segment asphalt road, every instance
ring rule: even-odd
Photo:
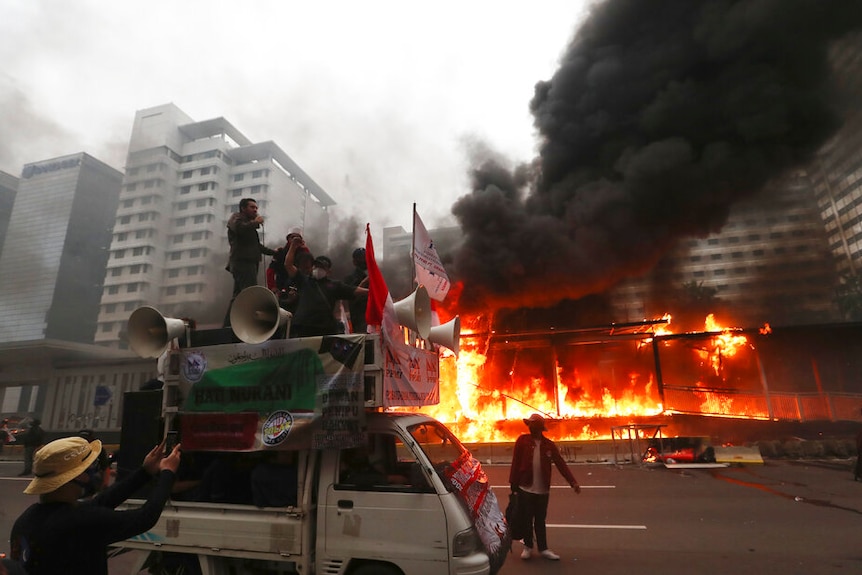
[[[521,547],[517,543],[500,573],[506,575],[535,573],[625,575],[756,573],[760,575],[809,575],[862,573],[862,483],[853,482],[849,462],[768,461],[762,465],[708,469],[672,470],[660,467],[577,464],[571,468],[584,488],[579,496],[563,485],[552,490],[548,521],[550,547],[562,556],[558,563],[536,557],[524,562],[519,557]],[[8,549],[8,533],[15,518],[33,499],[20,493],[27,481],[13,476],[20,471],[20,462],[0,462],[0,550]],[[487,472],[503,507],[508,499],[507,466],[487,466]],[[112,560],[111,575],[123,573],[124,562]]]

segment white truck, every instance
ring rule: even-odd
[[[176,434],[183,446],[183,460],[174,492],[154,529],[115,546],[136,553],[132,572],[224,574],[262,573],[316,575],[491,575],[501,567],[510,547],[508,528],[481,465],[443,424],[421,413],[386,411],[394,403],[423,404],[439,398],[437,348],[407,350],[403,359],[377,335],[338,335],[184,347],[173,346],[166,364],[161,415],[168,435]],[[133,499],[125,504],[131,508],[144,503]]]

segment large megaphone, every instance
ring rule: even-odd
[[[185,320],[165,317],[155,308],[148,306],[143,306],[136,309],[129,318],[127,330],[129,347],[140,356],[146,358],[158,358],[167,348],[172,340],[183,334],[186,328]]]
[[[233,332],[243,342],[253,344],[261,343],[267,340],[282,326],[287,326],[288,331],[292,314],[280,307],[278,300],[275,294],[268,289],[261,286],[252,286],[243,290],[234,300],[230,313],[230,321]]]
[[[456,316],[451,320],[441,325],[432,327],[429,335],[427,339],[433,343],[441,345],[453,351],[457,357],[459,353],[460,341],[460,317]]]
[[[418,333],[423,339],[427,339],[429,335],[431,327],[431,305],[430,298],[425,287],[420,284],[411,295],[395,303],[394,305],[398,320],[401,325]]]

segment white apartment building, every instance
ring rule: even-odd
[[[200,327],[220,325],[228,305],[233,282],[226,268],[228,253],[226,222],[244,196],[254,198],[268,222],[261,234],[263,243],[273,248],[281,246],[289,228],[300,227],[313,245],[326,247],[329,229],[329,208],[336,202],[274,142],[253,143],[224,118],[195,122],[174,104],[168,104],[137,111],[130,140],[126,167],[107,268],[95,343],[122,348],[126,321],[133,310],[142,305],[152,305],[167,317],[193,317]]]

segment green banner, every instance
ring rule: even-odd
[[[308,349],[301,349],[283,356],[207,371],[201,380],[194,384],[185,403],[185,411],[218,411],[232,413],[246,411],[267,412],[276,409],[299,410],[314,410],[317,378],[324,373],[323,364],[315,351]]]

